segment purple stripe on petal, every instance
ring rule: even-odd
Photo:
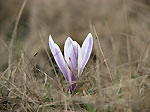
[[[58,66],[62,72],[64,76],[68,83],[69,80],[68,77],[69,74],[68,73],[67,66],[65,62],[61,51],[58,45],[54,43],[53,39],[52,38],[50,34],[49,39],[49,44],[51,51]]]
[[[82,49],[81,47],[82,51],[81,49],[82,55],[82,60],[83,60],[81,64],[81,68],[78,69],[80,69],[80,73],[79,74],[81,75],[84,68],[87,63],[92,51],[93,43],[93,38],[91,33],[90,32],[84,41],[82,45]]]
[[[68,37],[65,43],[64,50],[64,56],[67,63],[74,75],[75,75],[76,69],[76,65],[77,53],[77,49],[78,45],[77,42],[73,41],[70,37]]]
[[[76,84],[72,84],[70,91],[71,93],[71,95],[74,90],[76,86]]]
[[[75,75],[74,77],[73,73],[71,79],[73,84],[71,86],[71,92],[72,94],[72,90],[73,92],[76,86],[75,82],[74,84],[75,79]]]
[[[64,50],[64,55],[65,59],[68,64],[69,68],[70,68],[72,73],[71,74],[71,83],[73,83],[74,80],[75,82],[75,77],[77,69],[76,71],[76,67],[77,63],[78,48],[79,46],[77,42],[72,40],[70,37],[68,37],[65,43]],[[76,85],[77,84],[72,84],[71,90],[71,93],[73,91]]]

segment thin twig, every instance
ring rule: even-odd
[[[98,46],[103,58],[103,60],[106,60],[105,57],[104,53],[102,49],[102,47],[97,34],[96,30],[94,26],[92,26],[94,32],[97,40],[98,42]],[[105,64],[107,68],[111,81],[112,81],[112,76],[110,72],[110,69],[108,65],[107,61],[105,61]]]
[[[3,41],[5,40],[0,39],[1,42],[7,49],[9,53],[9,50],[8,45]]]
[[[15,37],[16,39],[17,30],[19,21],[22,14],[24,8],[27,0],[24,0],[24,1],[19,12],[18,17],[17,15],[15,26],[13,32],[12,37],[9,48],[10,49],[9,52],[9,57],[8,60],[9,58],[8,63],[9,66],[12,62],[12,60],[13,48]]]
[[[24,1],[19,12],[17,17],[16,20],[15,26],[13,31],[12,38],[10,43],[9,50],[8,63],[8,67],[13,64],[12,63],[13,58],[12,60],[13,56],[14,45],[14,41],[16,37],[18,25],[19,21],[21,16],[26,3],[26,0],[24,0]],[[9,76],[10,77],[8,77],[10,82],[11,79],[12,71],[11,67],[9,70],[9,74],[8,72]],[[9,85],[8,84],[8,86],[9,86]]]
[[[130,43],[128,35],[125,37],[127,38],[127,50],[128,54],[127,52],[128,56],[129,68],[130,74],[130,78],[132,73],[131,60],[131,56]],[[129,32],[129,27],[127,15],[126,2],[126,0],[123,0],[123,4],[124,16],[126,28],[126,33],[128,34]],[[132,103],[131,105],[132,101],[132,80],[130,80],[130,108],[132,108]]]

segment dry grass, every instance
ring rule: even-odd
[[[9,7],[5,14],[5,7],[0,12],[3,12],[0,17],[4,22],[0,24],[1,33],[0,44],[0,112],[53,112],[57,111],[72,112],[76,111],[81,112],[150,112],[150,65],[149,38],[150,22],[149,20],[150,16],[149,12],[150,8],[150,4],[148,0],[137,1],[135,0],[115,0],[111,2],[108,0],[86,0],[82,1],[64,0],[58,1],[60,0],[42,0],[25,1],[19,2],[15,1],[11,4],[17,4],[12,12],[13,7],[10,7],[9,3],[2,1],[1,2],[6,8]],[[71,96],[68,92],[69,88],[63,76],[50,53],[48,46],[48,35],[50,34],[54,35],[54,39],[62,48],[66,37],[70,36],[80,44],[88,32],[92,32],[94,39],[94,48],[90,59],[79,81],[76,81],[77,85],[76,91]]]

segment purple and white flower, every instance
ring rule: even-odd
[[[93,43],[93,38],[91,33],[89,33],[84,41],[82,45],[82,47],[75,41],[73,41],[69,36],[67,39],[64,46],[64,57],[58,45],[55,43],[54,42],[51,35],[49,37],[49,45],[52,53],[57,64],[64,76],[67,82],[67,83],[72,85],[70,91],[71,89],[71,94],[77,84],[73,83],[76,79],[75,77],[80,77],[80,76],[82,73],[84,68],[87,63],[92,51]]]

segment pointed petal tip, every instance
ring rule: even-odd
[[[71,37],[66,38],[69,39],[71,39]]]
[[[90,32],[88,35],[92,35]]]
[[[52,37],[53,36],[49,35],[49,42],[52,41],[53,41]]]
[[[72,37],[69,37],[65,40],[68,41],[66,40],[73,41],[71,38]]]
[[[49,35],[49,46],[52,44],[54,44],[54,42],[51,35]]]
[[[71,37],[68,37],[65,42],[65,47],[67,44],[67,48],[69,43],[69,46],[71,44],[73,40],[72,41]]]
[[[92,34],[90,32],[87,37],[92,38],[93,38]]]
[[[78,65],[81,65],[79,66],[78,67],[79,71],[78,72],[78,76],[82,74],[82,72],[90,57],[92,51],[93,45],[93,38],[91,33],[89,33],[84,41],[82,45],[82,46],[81,50],[82,48],[81,53],[80,52],[78,58],[79,56],[78,60],[79,58],[78,63]]]
[[[91,33],[89,33],[87,37],[88,39],[89,37],[89,42],[90,40],[92,44],[91,47],[93,47],[93,37]]]
[[[51,34],[50,36],[49,34],[49,38],[52,38]]]

